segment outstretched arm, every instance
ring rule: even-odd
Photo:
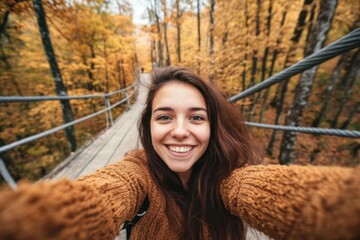
[[[235,170],[221,185],[221,194],[226,208],[233,214],[239,216],[253,227],[276,239],[359,239],[360,235],[360,167],[355,168],[298,166],[251,166]]]
[[[118,233],[120,225],[126,220],[132,218],[136,213],[146,195],[147,186],[141,166],[128,158],[120,162],[76,181],[65,180],[42,182],[35,184],[22,184],[17,192],[5,191],[0,192],[0,239],[75,239],[114,239]]]

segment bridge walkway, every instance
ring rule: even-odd
[[[65,160],[62,164],[59,165],[48,175],[44,178],[56,179],[64,177],[75,179],[81,176],[89,174],[107,165],[123,159],[126,152],[140,147],[139,134],[138,136],[137,124],[140,114],[144,107],[148,91],[147,87],[140,83],[139,84],[138,95],[135,102],[129,111],[122,114],[114,123],[114,125],[100,133],[94,141],[82,147]],[[150,80],[150,74],[141,74],[141,82],[147,84]]]

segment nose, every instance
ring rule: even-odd
[[[189,137],[190,133],[188,129],[184,120],[178,120],[177,122],[176,120],[174,127],[171,132],[171,136],[175,138],[182,139],[188,137]]]

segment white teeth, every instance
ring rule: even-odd
[[[169,149],[174,152],[185,153],[183,152],[188,152],[193,148],[188,146],[183,147],[175,146],[169,146]]]

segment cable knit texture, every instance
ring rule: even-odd
[[[354,169],[337,167],[289,166],[274,166],[253,166],[235,170],[222,184],[221,193],[225,206],[232,214],[240,216],[253,227],[276,239],[360,239],[360,167]]]
[[[65,180],[42,182],[35,184],[23,184],[17,192],[2,190],[0,194],[0,239],[39,239],[63,239],[70,240],[93,239],[114,239],[118,233],[121,225],[125,220],[131,220],[136,214],[147,194],[150,202],[149,209],[132,230],[131,239],[177,239],[181,227],[169,222],[166,216],[166,203],[163,195],[151,178],[143,151],[132,151],[124,160],[75,181]],[[360,168],[352,169],[335,167],[263,166],[252,166],[235,170],[221,185],[221,194],[226,208],[233,214],[241,217],[249,224],[276,239],[357,239],[360,235]]]

